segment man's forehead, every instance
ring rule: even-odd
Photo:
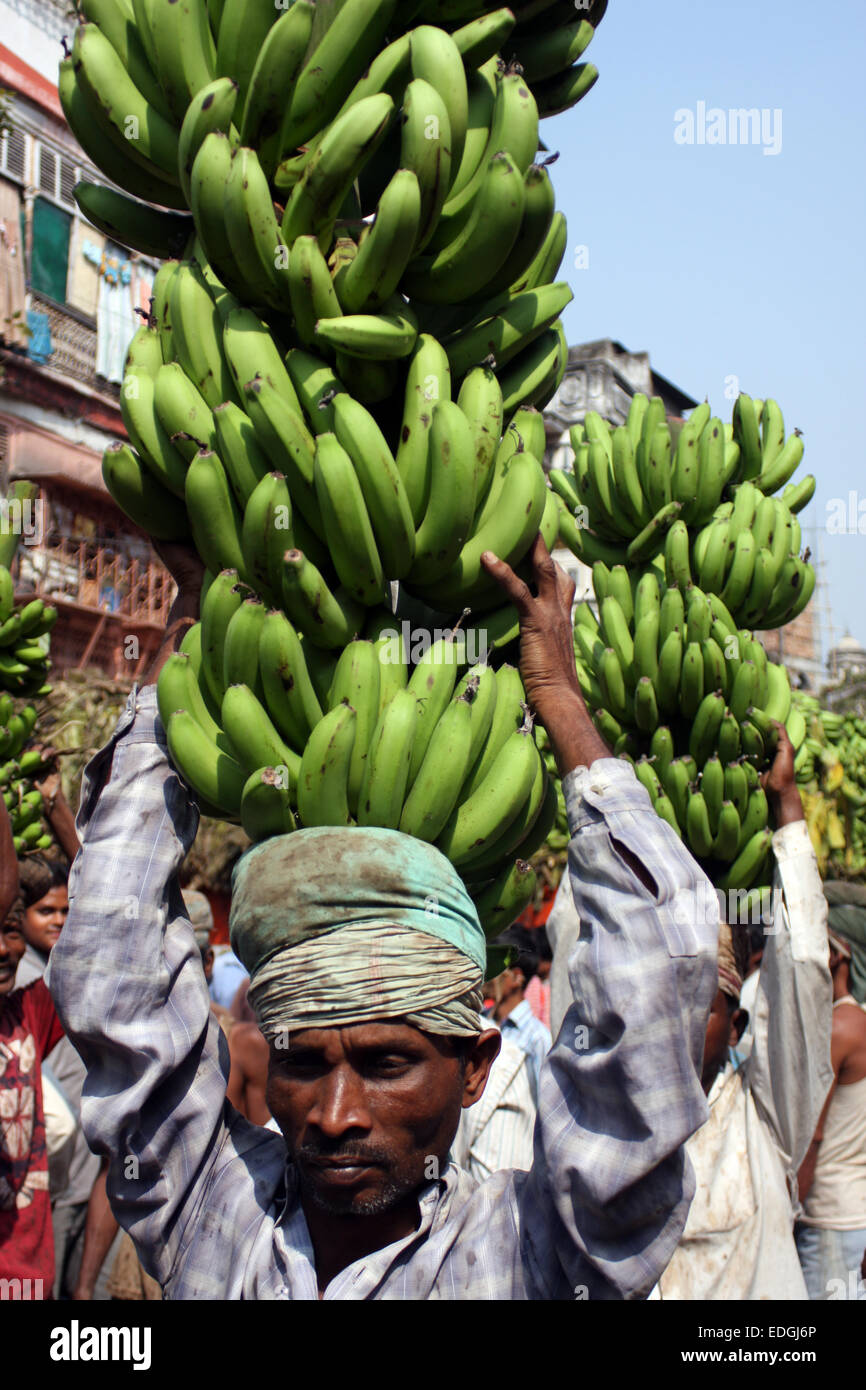
[[[328,1028],[312,1028],[292,1031],[288,1038],[288,1049],[326,1051],[330,1049],[349,1050],[365,1049],[398,1044],[411,1044],[422,1045],[427,1041],[426,1036],[416,1027],[402,1020],[385,1019]],[[282,1048],[277,1050],[285,1050],[285,1039]]]

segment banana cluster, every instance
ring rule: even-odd
[[[554,823],[556,800],[524,709],[517,672],[469,663],[471,629],[414,663],[382,657],[387,586],[453,620],[470,608],[488,650],[514,639],[518,622],[480,565],[487,548],[519,567],[539,529],[553,545],[564,506],[545,484],[543,408],[563,378],[568,349],[559,319],[572,294],[556,277],[568,240],[546,165],[537,162],[540,117],[574,105],[598,77],[583,56],[606,6],[601,0],[582,10],[545,0],[493,11],[476,0],[350,0],[333,8],[298,0],[287,9],[250,0],[80,0],[82,18],[58,83],[69,126],[115,188],[80,185],[75,194],[85,215],[114,240],[160,258],[151,319],[131,343],[120,400],[129,442],[107,449],[102,468],[109,490],[128,516],[156,540],[192,539],[208,570],[201,621],[160,677],[160,705],[174,762],[212,813],[240,820],[254,840],[310,824],[390,825],[437,844],[466,876],[488,929],[504,927],[531,898],[535,876],[525,859]]]
[[[795,762],[795,769],[810,833],[823,875],[858,877],[866,873],[866,721],[854,715],[822,709],[816,697],[795,691],[794,702],[806,721],[807,736]]]
[[[574,474],[553,470],[550,482],[568,507],[560,528],[560,540],[589,565],[600,559],[609,564],[646,562],[664,550],[669,572],[680,583],[697,582],[705,591],[719,593],[739,624],[764,630],[784,625],[803,611],[815,588],[815,571],[800,554],[802,533],[796,516],[813,497],[817,480],[811,474],[795,485],[789,481],[803,458],[802,436],[796,431],[786,439],[784,420],[777,403],[738,396],[732,423],[726,426],[704,403],[678,430],[666,419],[662,399],[635,395],[625,424],[614,429],[593,411],[570,433],[575,455]],[[586,517],[586,527],[577,526],[575,515]],[[771,495],[784,486],[782,497]]]
[[[35,782],[47,772],[39,750],[24,748],[36,725],[37,711],[30,703],[16,713],[10,696],[5,692],[0,697],[0,754],[6,760],[0,768],[0,791],[10,817],[16,854],[47,849],[54,843],[54,838],[43,818],[44,808],[43,798]]]
[[[349,0],[327,23],[309,0],[298,0],[290,6],[261,4],[261,0],[81,0],[72,50],[60,66],[59,90],[66,119],[88,156],[118,187],[144,204],[137,221],[126,197],[84,192],[88,208],[127,244],[153,255],[177,254],[192,196],[191,177],[195,155],[208,134],[224,133],[236,147],[256,152],[255,165],[276,193],[286,193],[301,179],[330,126],[370,96],[384,97],[399,107],[409,80],[428,83],[437,99],[425,118],[446,116],[444,135],[422,163],[447,163],[467,181],[473,167],[460,161],[465,147],[480,160],[488,145],[478,137],[479,119],[491,117],[483,78],[473,85],[473,76],[501,54],[518,68],[534,109],[547,116],[570,108],[590,90],[599,75],[594,65],[580,61],[606,8],[606,0],[596,0],[579,15],[569,0],[537,0],[510,10],[467,4],[397,4],[395,0]],[[365,118],[357,112],[359,155],[366,161],[388,130],[362,135]],[[251,230],[255,238],[270,235],[273,207],[265,223]],[[449,190],[449,169],[443,170],[441,204]],[[338,185],[328,186],[340,203]]]
[[[33,508],[38,488],[30,482],[19,481],[13,484],[6,498],[0,501],[0,690],[25,698],[49,693],[45,683],[51,663],[48,656],[51,630],[57,619],[57,610],[38,598],[16,607],[11,569],[23,534],[33,529],[33,515],[25,515],[25,509]],[[0,725],[0,758],[18,750],[12,748],[13,738],[5,739]]]
[[[596,619],[588,603],[578,606],[575,623],[575,650],[580,682],[597,727],[616,755],[630,759],[657,812],[689,846],[719,889],[744,890],[759,886],[767,871],[772,837],[767,800],[759,776],[770,765],[774,742],[773,720],[785,725],[796,751],[806,739],[803,713],[793,708],[789,679],[784,667],[769,662],[762,646],[749,631],[739,629],[720,596],[670,582],[661,557],[641,573],[596,562],[592,576],[601,618]]]
[[[95,163],[127,193],[82,183],[75,194],[86,216],[115,240],[164,259],[183,253],[196,231],[214,273],[240,302],[276,319],[286,345],[315,347],[335,362],[349,389],[368,405],[386,400],[403,382],[399,364],[411,355],[420,330],[455,339],[454,354],[472,367],[495,353],[506,401],[549,400],[564,370],[566,345],[553,320],[535,312],[532,291],[552,280],[565,252],[566,230],[546,168],[536,163],[540,116],[575,104],[598,76],[591,64],[574,64],[595,32],[589,18],[550,13],[544,34],[535,33],[536,4],[516,15],[505,9],[479,15],[456,28],[451,6],[438,7],[442,24],[420,23],[406,33],[403,10],[391,0],[349,0],[321,34],[314,4],[300,0],[284,13],[246,0],[226,0],[214,35],[205,0],[140,0],[130,17],[119,0],[85,0],[71,55],[61,65],[59,92],[69,124]],[[508,63],[500,56],[514,28],[514,52]]]
[[[39,598],[15,608],[12,576],[4,566],[0,566],[0,689],[27,698],[48,693],[46,679],[51,663],[49,658],[50,632],[57,619],[57,610]],[[0,757],[5,755],[2,732],[0,732]]]
[[[212,575],[231,568],[269,604],[282,607],[301,631],[334,648],[347,644],[363,627],[365,608],[382,604],[387,582],[397,580],[436,611],[458,614],[468,607],[482,615],[500,604],[500,591],[482,569],[481,556],[488,548],[518,566],[539,529],[553,546],[564,504],[546,485],[542,462],[545,448],[544,417],[532,406],[519,406],[502,432],[506,413],[500,380],[488,366],[470,369],[453,401],[449,354],[436,339],[422,334],[411,356],[395,453],[372,411],[347,390],[329,361],[299,347],[284,356],[267,324],[210,281],[206,262],[173,261],[160,268],[155,285],[154,324],[141,327],[130,345],[120,405],[131,444],[109,446],[104,455],[103,474],[113,497],[134,522],[159,540],[191,536]],[[501,645],[516,633],[516,614],[502,607],[485,626],[490,644]],[[539,299],[553,315],[569,295],[552,286]]]
[[[238,820],[255,841],[304,827],[355,824],[396,829],[438,846],[467,880],[485,926],[492,934],[512,920],[532,898],[536,876],[524,862],[548,836],[557,812],[556,792],[537,748],[519,674],[512,666],[467,665],[467,645],[459,631],[437,639],[411,668],[389,615],[373,614],[364,637],[348,642],[339,653],[316,645],[279,610],[269,609],[241,583],[235,571],[224,571],[211,582],[202,604],[202,617],[159,676],[158,697],[173,762],[196,792],[204,812]]]

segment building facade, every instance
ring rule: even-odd
[[[7,91],[7,127],[0,139],[0,483],[4,492],[13,479],[28,478],[39,484],[38,524],[20,547],[15,578],[19,593],[46,597],[62,611],[51,649],[55,671],[92,665],[115,677],[135,677],[158,645],[172,595],[172,585],[144,538],[115,506],[101,478],[101,456],[108,443],[126,437],[118,404],[127,344],[149,308],[155,264],[110,243],[81,217],[72,193],[77,181],[106,182],[88,161],[66,126],[57,91],[57,66],[76,19],[64,0],[0,0],[0,83]]]

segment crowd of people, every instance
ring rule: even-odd
[[[154,697],[157,672],[197,612],[196,569],[177,561],[179,592],[161,656],[133,696],[111,742],[86,771],[77,830],[55,771],[42,784],[58,852],[16,860],[6,808],[0,803],[0,1297],[88,1300],[343,1298],[647,1298],[651,1300],[866,1299],[866,887],[821,881],[793,775],[793,752],[782,727],[766,788],[776,816],[773,915],[749,928],[719,919],[717,898],[677,837],[655,814],[627,764],[613,759],[586,715],[570,661],[570,585],[539,544],[534,554],[536,595],[498,561],[485,561],[521,612],[521,665],[528,696],[547,729],[563,780],[572,837],[568,864],[546,927],[514,925],[499,938],[511,962],[495,979],[484,979],[486,942],[461,879],[434,848],[381,829],[306,830],[254,847],[234,871],[230,948],[216,946],[208,898],[179,888],[178,874],[197,828],[197,808],[170,763]]]

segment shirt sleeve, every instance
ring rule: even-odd
[[[36,1041],[40,1057],[44,1059],[64,1036],[63,1028],[55,1008],[54,1002],[43,980],[40,977],[25,987],[27,991],[26,1015],[28,1025]]]
[[[165,1284],[184,1242],[184,1233],[217,1167],[227,1130],[224,1114],[232,1117],[232,1127],[242,1122],[225,1104],[229,1053],[211,1009],[200,957],[175,875],[197,831],[198,811],[168,760],[164,731],[156,713],[155,687],[134,693],[108,747],[91,762],[85,774],[78,825],[82,847],[70,877],[70,913],[50,958],[48,980],[58,1011],[87,1068],[81,1107],[82,1126],[93,1150],[109,1155],[108,1191],[117,1217],[134,1238],[148,1271]]]
[[[752,1034],[752,1048],[745,1064],[747,1081],[757,1106],[793,1172],[802,1164],[833,1078],[830,1054],[832,1023],[832,984],[828,966],[827,905],[806,822],[801,820],[779,829],[772,838],[775,860],[772,922],[765,926],[765,943],[755,1004],[755,1015],[749,1024]]]
[[[542,1069],[533,1167],[523,1191],[520,1233],[531,1298],[645,1298],[672,1256],[684,1227],[695,1184],[683,1145],[709,1114],[699,1078],[706,1025],[715,991],[719,916],[717,894],[672,829],[653,812],[649,796],[623,760],[603,759],[563,779],[570,828],[569,871],[577,931],[563,934],[574,943],[568,969],[573,999]],[[616,847],[621,844],[644,866],[656,886],[646,887]]]

